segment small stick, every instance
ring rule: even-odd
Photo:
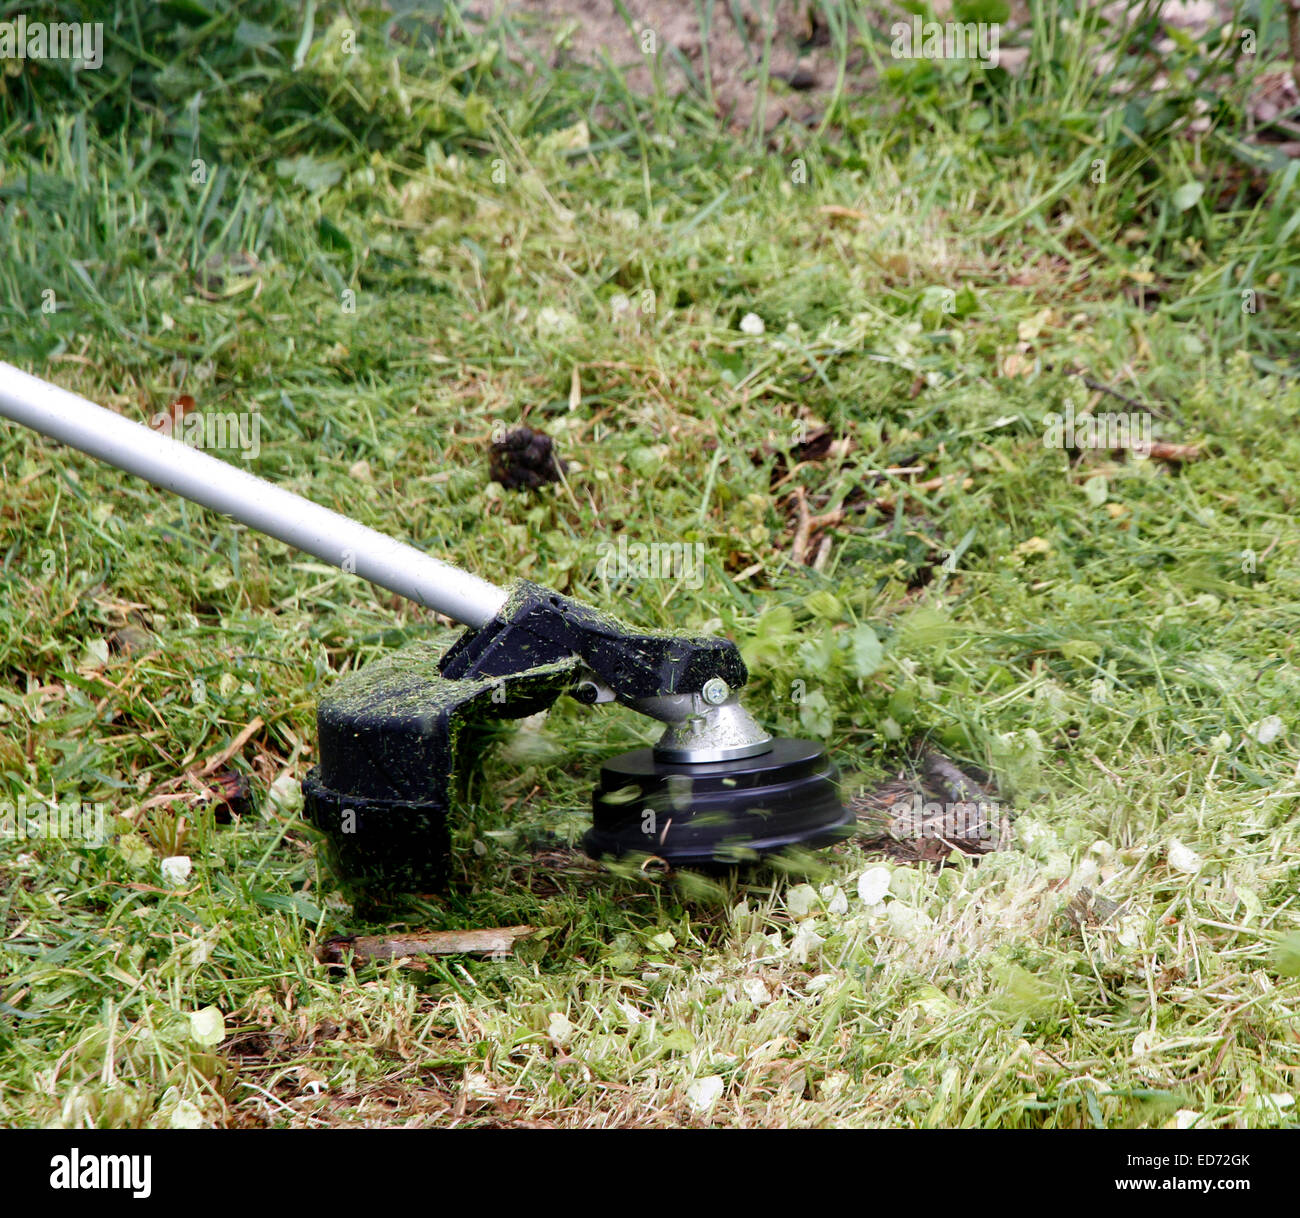
[[[1200,446],[1193,444],[1182,444],[1154,441],[1149,446],[1149,455],[1154,458],[1173,463],[1197,460],[1202,454]]]
[[[839,218],[856,220],[865,222],[872,218],[868,213],[840,205],[831,204],[818,207],[819,213],[831,218]]]
[[[265,726],[264,721],[260,716],[256,716],[235,738],[228,747],[219,754],[209,760],[197,773],[201,776],[207,776],[230,760],[234,755],[240,751],[250,738]]]
[[[1124,785],[1124,781],[1120,776],[1110,769],[1097,757],[1095,753],[1088,753],[1087,757],[1101,772],[1121,787]]]
[[[1106,384],[1081,373],[1080,378],[1087,387],[1095,392],[1108,395],[1129,406],[1134,410],[1140,412],[1161,414],[1161,412],[1153,409],[1148,405]]]
[[[1092,378],[1082,369],[1076,366],[1064,368],[1067,375],[1077,375],[1085,386],[1097,393],[1108,395],[1122,402],[1135,411],[1154,414],[1161,418],[1181,422],[1177,412],[1171,408],[1167,412],[1147,403],[1142,402],[1105,383]],[[1050,363],[1048,368],[1055,368]]]
[[[814,533],[842,522],[844,518],[844,509],[836,509],[813,517],[809,510],[805,490],[797,486],[794,490],[798,513],[798,519],[791,551],[791,561],[793,565],[804,566],[807,562],[807,555],[812,537]]]
[[[527,925],[509,927],[433,932],[404,936],[340,936],[329,939],[318,949],[317,956],[324,963],[341,964],[347,955],[352,955],[356,962],[399,959],[418,956],[463,954],[490,955],[512,952],[515,941],[533,934],[537,928]]]

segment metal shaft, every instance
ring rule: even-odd
[[[480,627],[495,616],[507,597],[504,589],[228,464],[0,361],[0,415],[14,421],[213,510],[469,626]]]

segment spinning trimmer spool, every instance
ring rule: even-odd
[[[428,640],[410,644],[339,681],[319,702],[319,763],[304,781],[305,815],[328,839],[336,872],[350,887],[371,897],[438,889],[446,878],[453,779],[472,758],[468,738],[476,724],[532,715],[566,694],[587,705],[617,701],[665,724],[659,743],[611,757],[601,768],[585,847],[592,856],[655,856],[672,865],[707,866],[742,864],[794,846],[819,847],[845,836],[851,818],[840,802],[834,768],[819,745],[806,740],[772,739],[737,700],[748,675],[735,645],[726,639],[641,631],[527,580],[502,588],[0,362],[0,414],[252,527],[462,623],[467,629],[443,655]]]

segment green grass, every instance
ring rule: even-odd
[[[358,19],[357,56],[342,55],[343,10],[264,3],[235,18],[210,1],[120,7],[98,74],[25,66],[0,93],[0,353],[142,422],[184,392],[203,410],[261,412],[260,474],[497,580],[527,575],[641,624],[730,633],[752,664],[747,704],[773,731],[824,735],[854,786],[894,774],[923,740],[992,773],[1017,814],[1014,850],[935,871],[893,866],[888,899],[866,907],[856,885],[875,861],[852,843],[784,873],[721,880],[603,872],[576,856],[595,760],[648,739],[653,726],[630,712],[562,704],[486,760],[457,821],[453,887],[401,914],[403,926],[433,929],[529,923],[547,931],[510,958],[328,971],[312,952],[330,934],[362,931],[298,817],[298,781],[313,762],[315,698],[339,675],[436,626],[428,613],[9,425],[0,430],[0,758],[4,799],[76,798],[108,807],[108,846],[0,840],[0,1123],[65,1125],[434,1123],[1077,1126],[1294,1124],[1300,1082],[1298,553],[1296,168],[1243,148],[1241,113],[1259,64],[1238,64],[1238,84],[1198,76],[1217,48],[1183,50],[1163,91],[1123,33],[1037,11],[1023,75],[881,61],[879,86],[844,89],[819,135],[779,130],[769,142],[718,129],[700,98],[632,97],[611,72],[529,72],[449,7],[434,38],[403,48]],[[1204,459],[1182,464],[1044,447],[1047,412],[1129,409],[1081,377],[1151,404],[1157,440],[1202,445]],[[486,482],[487,440],[520,419],[549,432],[570,464],[566,488],[518,496]],[[703,542],[704,584],[599,579],[601,541]],[[193,773],[259,715],[266,722],[239,756],[259,808],[228,825],[187,797]],[[795,485],[818,512],[847,507],[819,570],[789,563]],[[775,492],[773,467],[822,426],[852,443],[845,456],[800,465]],[[1081,885],[1128,906],[1118,925],[1077,929],[1063,914]],[[854,6],[826,5],[844,48],[889,53]],[[177,852],[194,860],[184,887],[168,891],[159,863]],[[854,657],[866,625],[884,645],[878,667]],[[211,1006],[225,1019],[217,1044],[190,1017]],[[1080,71],[1106,45],[1118,49],[1111,75]],[[132,650],[109,643],[128,624],[153,636]],[[1185,131],[1209,95],[1211,128]]]

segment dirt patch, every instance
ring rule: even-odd
[[[691,93],[735,129],[751,129],[760,123],[768,135],[781,125],[818,125],[835,95],[838,67],[834,38],[816,5],[800,0],[738,0],[544,0],[509,0],[509,13],[524,50],[553,69],[567,66],[613,64],[634,95],[651,96],[660,88],[670,96]],[[1260,81],[1250,107],[1252,125],[1270,129],[1250,142],[1282,143],[1280,154],[1294,157],[1300,149],[1300,125],[1284,117],[1297,105],[1297,80],[1292,73],[1281,72]],[[1233,21],[1233,7],[1229,0],[1170,0],[1159,11],[1166,35],[1148,46],[1157,57],[1173,51],[1172,30],[1198,38]],[[999,63],[1014,75],[1022,71],[1028,54],[1024,39],[1030,11],[1024,0],[1011,0],[1009,17],[1003,24]],[[850,26],[842,89],[851,95],[871,89],[875,71],[862,46],[862,29]],[[866,6],[858,13],[883,34],[908,15],[900,6]],[[1125,3],[1115,0],[1103,14],[1118,25],[1131,18]],[[934,0],[931,19],[943,22],[951,17],[951,0]],[[489,17],[489,0],[479,0],[479,16]],[[1154,92],[1169,87],[1167,79],[1157,78]],[[1104,52],[1097,66],[1108,66]]]
[[[836,55],[829,30],[804,0],[779,0],[770,13],[768,0],[736,0],[732,3],[685,0],[623,0],[629,22],[611,0],[515,0],[510,9],[527,47],[551,67],[608,63],[619,69],[632,93],[648,97],[659,87],[674,96],[691,91],[734,127],[750,127],[759,118],[768,133],[782,122],[817,123],[834,92],[837,74]],[[870,71],[864,56],[851,54],[845,80],[860,85]],[[763,89],[765,57],[768,88]]]
[[[859,833],[858,843],[866,853],[901,863],[944,865],[954,852],[971,857],[1011,849],[1013,840],[1011,818],[996,796],[990,793],[986,781],[980,782],[937,752],[926,749],[919,758],[918,773],[904,774],[845,800],[857,814]]]

